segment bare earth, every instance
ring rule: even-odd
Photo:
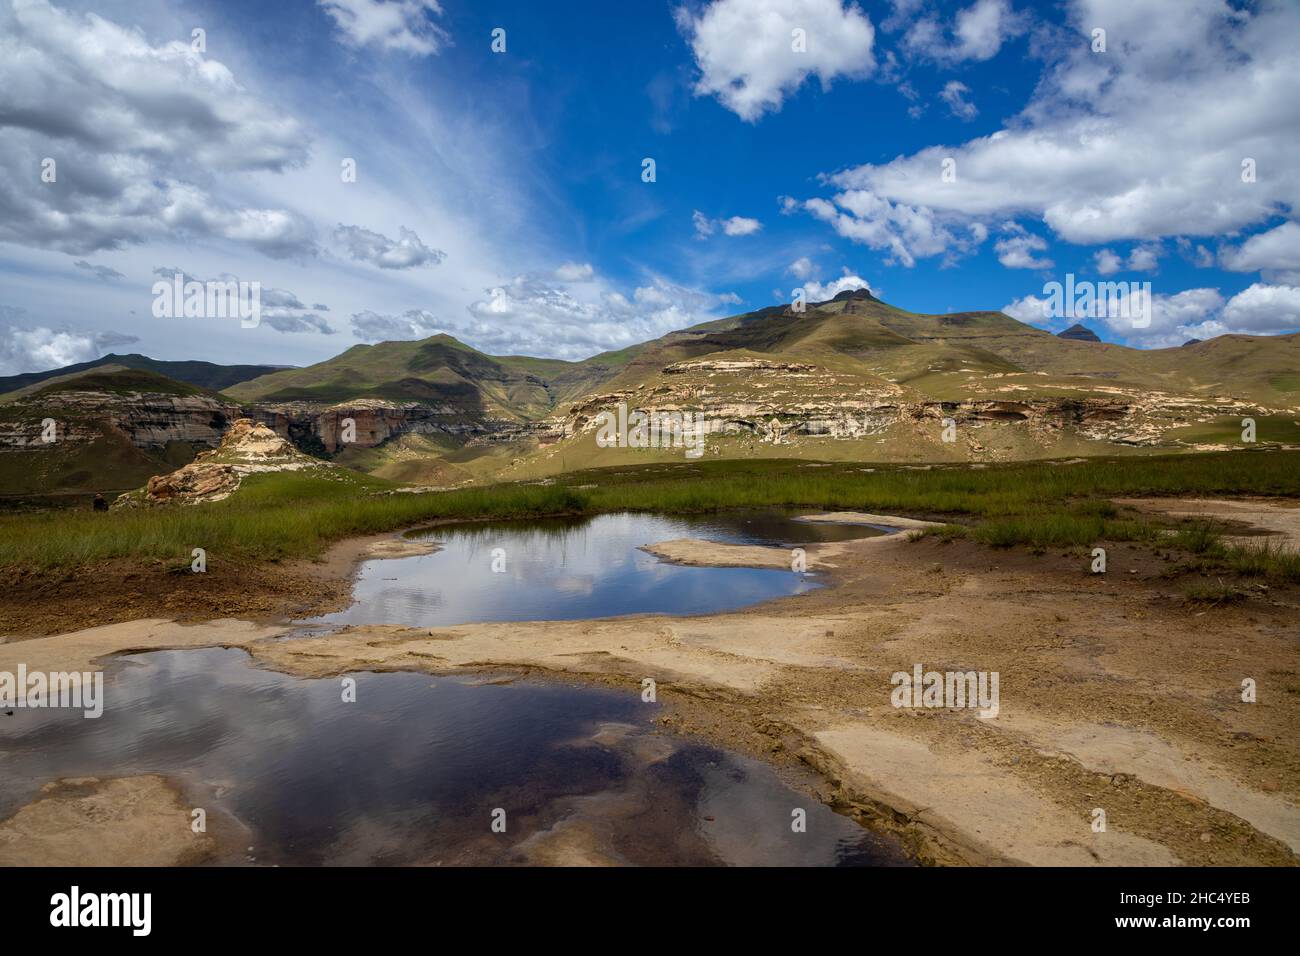
[[[827,781],[830,804],[868,824],[900,834],[923,861],[947,864],[1122,865],[1166,864],[1295,865],[1300,862],[1300,594],[1292,587],[1259,592],[1242,605],[1205,610],[1183,602],[1166,560],[1138,547],[1112,545],[1107,575],[1089,575],[1085,554],[998,552],[965,542],[911,541],[895,536],[807,547],[808,567],[834,586],[729,614],[531,623],[474,624],[429,630],[387,626],[349,627],[324,636],[278,640],[289,627],[229,619],[190,625],[152,618],[0,645],[0,669],[91,669],[110,654],[149,649],[220,645],[246,648],[259,665],[309,677],[396,670],[557,674],[639,690],[644,677],[656,679],[666,726],[787,766],[810,765]],[[890,676],[920,663],[926,671],[998,671],[1001,713],[983,720],[971,710],[895,709]],[[789,568],[790,551],[682,540],[648,546],[646,550],[676,562]],[[1257,683],[1257,703],[1240,700],[1245,677]],[[1093,832],[1096,809],[1105,812],[1106,832]]]
[[[174,787],[159,776],[145,775],[107,780],[96,778],[71,778],[47,784],[41,797],[0,823],[0,866],[23,866],[39,860],[41,866],[172,866],[198,862],[213,854],[216,842],[205,833],[193,832],[191,810]]]

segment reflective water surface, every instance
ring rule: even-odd
[[[438,554],[367,562],[360,571],[354,593],[356,601],[348,610],[315,619],[314,623],[431,626],[484,621],[560,620],[645,613],[694,614],[732,610],[773,598],[803,593],[819,586],[812,575],[769,569],[688,567],[669,564],[639,549],[643,546],[684,537],[743,544],[786,546],[879,535],[883,530],[863,525],[841,525],[796,521],[797,512],[764,511],[687,516],[620,513],[584,518],[515,521],[442,526],[423,535],[443,545]]]
[[[227,814],[247,828],[236,862],[255,864],[590,864],[893,865],[907,863],[898,845],[859,827],[783,781],[764,764],[656,731],[657,705],[641,703],[640,694],[528,681],[494,684],[408,673],[357,675],[356,703],[343,703],[339,679],[301,680],[255,668],[242,650],[209,649],[147,653],[122,659],[110,668],[104,716],[95,721],[60,711],[21,710],[0,719],[0,818],[15,812],[53,778],[161,773],[179,781],[192,805],[206,807],[210,819]],[[495,809],[505,810],[506,833],[493,833],[489,824]],[[806,833],[792,830],[793,810],[806,810]]]

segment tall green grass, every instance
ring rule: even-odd
[[[1077,464],[1022,463],[979,469],[941,465],[927,470],[845,463],[815,467],[796,461],[724,461],[623,467],[576,472],[548,484],[506,484],[430,493],[395,493],[391,484],[354,473],[330,470],[254,475],[226,502],[95,512],[60,512],[0,517],[0,569],[39,570],[129,557],[188,563],[191,548],[203,547],[215,558],[257,561],[316,556],[331,542],[347,536],[388,531],[438,519],[503,518],[641,510],[686,513],[732,508],[799,507],[957,517],[973,527],[964,532],[989,545],[1063,546],[1089,544],[1100,539],[1154,540],[1163,533],[1159,523],[1119,517],[1110,497],[1148,495],[1300,495],[1300,452],[1258,452],[1093,460]],[[1254,559],[1276,568],[1283,559],[1277,554],[1263,558],[1240,555],[1232,559],[1246,569]]]

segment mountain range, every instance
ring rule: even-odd
[[[997,461],[1241,446],[1243,417],[1256,420],[1258,442],[1300,443],[1300,335],[1227,335],[1177,348],[1141,350],[1093,340],[1086,329],[1059,337],[994,311],[930,315],[909,313],[858,289],[798,311],[790,305],[774,306],[690,327],[641,344],[578,361],[487,355],[447,335],[353,347],[333,358],[301,369],[158,361],[133,354],[0,381],[0,478],[11,495],[126,488],[189,460],[241,416],[265,423],[308,453],[393,480],[441,487],[482,479],[536,478],[573,468],[679,458],[682,449],[599,447],[594,439],[599,413],[622,406],[660,416],[692,412],[708,423],[704,454],[888,462]],[[40,441],[41,424],[53,420],[64,431],[53,443]]]

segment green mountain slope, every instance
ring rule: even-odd
[[[0,396],[13,392],[52,378],[80,373],[104,366],[115,366],[149,371],[174,380],[218,391],[234,384],[266,374],[281,367],[268,365],[222,365],[201,361],[175,361],[157,360],[138,354],[117,355],[111,353],[91,362],[80,363],[46,371],[0,377]]]

